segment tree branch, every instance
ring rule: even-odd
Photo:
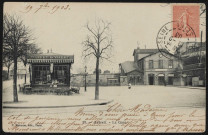
[[[92,28],[89,28],[89,25],[88,22],[86,26],[89,31],[96,37],[98,37],[95,33],[95,31],[94,33]]]
[[[95,57],[97,55],[93,52],[90,53],[84,56],[86,58],[88,56],[92,55],[92,53]]]

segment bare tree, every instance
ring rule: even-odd
[[[3,64],[6,68],[7,66],[7,74],[8,72],[7,77],[7,81],[9,78],[9,72],[10,74],[9,70],[10,72],[10,68],[13,62],[10,56],[11,55],[6,55],[8,56],[4,56],[3,59]]]
[[[18,102],[17,87],[17,60],[21,57],[25,55],[25,47],[31,43],[33,39],[32,38],[31,32],[28,27],[26,27],[23,23],[23,22],[19,17],[12,15],[4,14],[3,21],[3,55],[5,56],[10,55],[12,60],[13,60],[14,66],[13,86],[13,98],[14,102]]]
[[[26,69],[27,62],[28,54],[33,54],[42,53],[41,48],[40,49],[37,45],[33,44],[26,44],[24,50],[24,56],[23,54],[20,58],[23,63]],[[25,73],[25,84],[27,79],[26,75]]]
[[[88,22],[87,22],[86,26],[85,26],[88,32],[87,36],[85,41],[83,41],[84,50],[83,51],[84,58],[92,56],[96,58],[96,77],[95,96],[95,100],[98,100],[99,98],[99,68],[100,60],[109,60],[110,56],[111,57],[110,53],[112,49],[113,45],[113,42],[112,37],[110,33],[110,27],[111,23],[100,19],[96,19],[98,20],[95,20],[95,24],[94,26],[90,26]]]

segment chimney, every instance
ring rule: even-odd
[[[138,44],[137,49],[140,49],[138,40],[137,42],[137,46]]]

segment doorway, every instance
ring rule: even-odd
[[[160,76],[159,78],[158,76],[158,84],[160,85],[164,85],[165,81],[164,83],[165,79],[164,76]]]
[[[154,75],[150,74],[152,75],[149,75],[149,85],[154,85]]]
[[[168,77],[168,85],[173,85],[173,77]]]

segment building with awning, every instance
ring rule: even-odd
[[[51,52],[47,52],[49,53],[37,54],[32,54],[28,56],[28,60],[27,61],[29,65],[30,79],[31,86],[34,87],[42,86],[47,87],[70,87],[70,72],[71,66],[74,62],[74,55],[64,55]]]
[[[143,84],[148,85],[174,85],[175,74],[175,70],[177,69],[180,64],[180,63],[177,58],[173,55],[165,51],[162,53],[157,49],[143,49],[137,48],[137,52],[134,51],[134,57],[139,59],[135,59],[134,63],[137,63],[137,69],[143,74],[142,79],[143,77]],[[165,53],[165,57],[164,55]]]

